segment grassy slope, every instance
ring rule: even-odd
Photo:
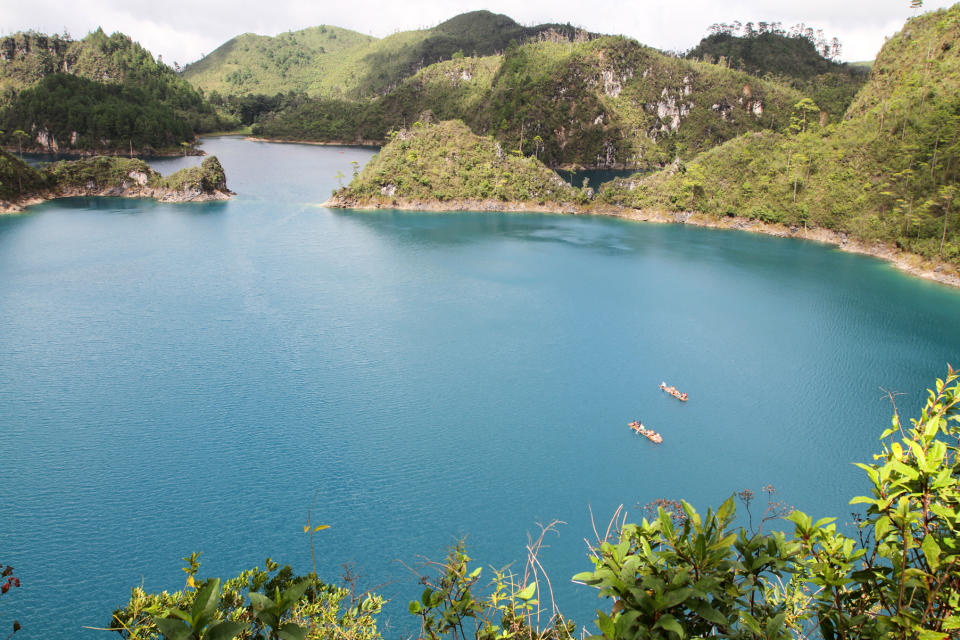
[[[367,203],[381,201],[389,203],[395,199],[411,199],[444,201],[493,199],[522,202],[569,202],[577,199],[580,192],[572,188],[555,173],[533,158],[523,158],[507,153],[491,138],[478,136],[460,121],[445,121],[438,124],[420,125],[394,134],[392,138],[349,185],[336,193],[339,198]]]
[[[960,5],[911,19],[900,33],[889,39],[874,64],[870,82],[858,93],[843,122],[821,129],[811,122],[808,132],[790,135],[769,132],[743,136],[698,156],[684,168],[612,182],[599,194],[604,201],[632,206],[701,211],[717,215],[741,215],[789,225],[810,225],[848,232],[861,239],[891,242],[926,257],[937,258],[943,240],[942,258],[960,263],[960,224],[955,191],[960,167],[960,45]]]

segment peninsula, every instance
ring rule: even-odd
[[[34,168],[8,153],[0,151],[0,213],[20,212],[26,206],[57,198],[81,196],[103,196],[133,198],[152,198],[162,202],[197,202],[229,199],[234,193],[227,188],[224,170],[215,155],[204,159],[199,167],[184,168],[165,177],[141,160],[101,156],[76,160],[66,160]]]

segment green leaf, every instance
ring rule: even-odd
[[[781,613],[772,618],[770,618],[765,626],[766,636],[768,638],[775,638],[780,632],[783,627],[786,617],[786,612],[781,612]]]
[[[588,571],[586,572],[582,572],[577,574],[572,577],[572,582],[580,582],[584,583],[588,585],[592,585],[601,581],[596,577],[594,572]]]
[[[252,609],[256,612],[273,607],[274,603],[273,600],[261,593],[252,591],[248,595],[250,599]]]
[[[517,597],[523,600],[530,600],[534,596],[536,589],[536,582],[528,584],[524,589],[517,593]]]
[[[692,593],[693,589],[688,587],[689,588],[683,588],[668,592],[664,595],[662,609],[669,609],[683,602],[689,598]]]
[[[597,610],[597,624],[602,634],[607,638],[611,640],[615,639],[615,625],[611,617],[599,610]]]
[[[924,629],[919,631],[917,635],[917,640],[944,640],[948,638],[950,634],[929,630]]]
[[[924,538],[921,544],[921,548],[932,572],[936,572],[940,565],[940,559],[941,549],[934,538],[928,533]]]
[[[890,529],[891,525],[890,518],[885,515],[879,518],[878,518],[875,524],[875,539],[879,541],[883,540]]]
[[[305,639],[309,630],[293,623],[287,623],[280,628],[277,632],[277,635],[280,640],[305,640]]]
[[[235,621],[225,621],[215,623],[209,627],[205,635],[205,640],[232,640],[244,630],[248,628],[248,624]]]
[[[278,612],[282,614],[301,598],[310,585],[309,580],[304,579],[288,587],[284,592],[282,598],[283,611]]]
[[[185,640],[190,637],[191,633],[190,627],[178,620],[166,618],[154,618],[154,621],[160,631],[167,640]]]
[[[208,581],[206,585],[197,593],[195,600],[191,609],[191,616],[193,620],[194,631],[199,626],[203,626],[202,619],[211,617],[219,602],[220,582],[220,578],[215,578]]]
[[[423,608],[419,601],[414,600],[409,602],[408,608],[411,614],[415,615],[419,615]]]
[[[482,571],[482,567],[478,567],[468,575],[470,579],[475,579],[479,577]]]
[[[685,630],[673,615],[669,614],[665,614],[659,618],[653,628],[662,628],[677,634],[681,638],[685,638]]]
[[[192,627],[193,619],[188,613],[178,609],[172,608],[165,611],[168,617],[172,615],[182,620]]]

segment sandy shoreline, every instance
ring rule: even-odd
[[[601,215],[636,221],[669,224],[686,224],[710,228],[746,231],[779,237],[804,239],[836,246],[844,251],[873,256],[892,263],[896,268],[909,274],[960,289],[960,272],[951,264],[935,262],[882,242],[870,243],[857,240],[844,233],[821,228],[790,227],[780,224],[773,224],[742,217],[717,218],[697,212],[671,212],[649,209],[634,209],[596,203],[586,205],[526,202],[507,202],[496,200],[462,200],[442,201],[396,198],[360,201],[335,196],[321,205],[326,207],[368,210],[387,208],[404,210],[441,212],[472,211],[549,213],[580,215]]]

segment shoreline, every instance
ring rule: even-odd
[[[208,202],[229,200],[236,194],[231,191],[221,191],[205,192],[148,187],[114,187],[99,188],[74,187],[45,191],[32,194],[14,201],[0,201],[0,215],[24,213],[27,207],[58,199],[77,197],[116,197],[130,199],[150,199],[163,203]]]
[[[470,211],[485,212],[550,213],[570,215],[598,215],[640,222],[667,224],[684,224],[714,229],[744,231],[785,238],[793,238],[833,245],[843,251],[876,257],[890,263],[899,270],[914,276],[960,289],[960,271],[951,264],[933,261],[882,242],[867,242],[855,239],[844,233],[822,228],[789,227],[781,224],[772,224],[744,217],[717,218],[699,212],[673,212],[651,209],[635,209],[596,203],[586,205],[549,203],[462,199],[447,201],[424,200],[412,198],[391,198],[356,200],[334,195],[320,206],[331,208],[345,208],[361,210],[392,209],[433,212],[463,212]]]
[[[91,150],[87,149],[81,150],[53,151],[49,149],[35,147],[30,149],[25,149],[21,152],[31,155],[53,156],[54,162],[62,159],[87,158],[102,156],[140,158],[138,159],[201,156],[208,155],[205,150],[193,147],[185,154],[182,149],[172,149],[164,151],[153,150],[149,153],[145,153],[139,150],[135,150],[131,157],[129,150],[116,149],[112,150]],[[19,156],[19,151],[17,147],[5,146],[4,150],[13,155]]]
[[[374,147],[379,148],[383,146],[384,142],[369,140],[355,141],[351,142],[345,141],[320,141],[297,139],[286,139],[257,137],[250,135],[246,135],[244,139],[248,141],[287,144],[302,144],[320,146],[370,147]]]

